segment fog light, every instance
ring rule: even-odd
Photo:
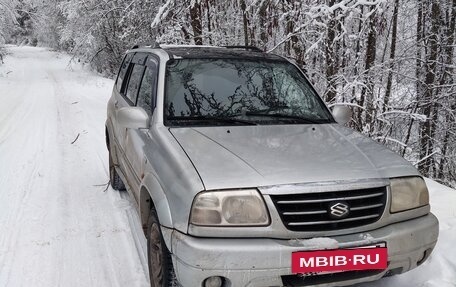
[[[204,287],[221,287],[223,282],[222,283],[222,278],[218,276],[208,277],[204,282]]]

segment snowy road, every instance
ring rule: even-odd
[[[68,67],[69,57],[37,48],[11,48],[12,55],[7,57],[5,65],[0,65],[0,286],[147,286],[147,260],[144,256],[144,239],[138,237],[138,220],[126,195],[97,186],[108,182],[107,153],[104,143],[104,125],[106,105],[113,82],[82,70],[80,66]],[[79,133],[78,139],[72,143]]]
[[[0,286],[97,286],[148,286],[144,239],[141,234],[137,216],[127,195],[99,186],[108,182],[107,153],[104,144],[104,124],[107,102],[113,82],[86,71],[79,65],[68,65],[70,57],[39,48],[23,47],[12,47],[4,65],[0,65]],[[456,191],[428,181],[431,191],[432,210],[439,217],[441,224],[440,240],[434,253],[428,262],[412,272],[356,287],[411,286],[456,287]]]

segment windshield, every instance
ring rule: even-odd
[[[286,62],[237,59],[183,59],[179,60],[171,60],[167,65],[164,115],[166,124],[175,126],[210,125],[255,125],[278,124],[324,123],[333,122],[332,117],[322,101],[296,67]]]

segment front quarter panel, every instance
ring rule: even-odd
[[[166,127],[162,126],[154,126],[149,130],[150,136],[149,142],[144,146],[146,158],[145,173],[145,177],[143,181],[143,186],[148,190],[157,210],[161,225],[169,225],[182,232],[187,232],[189,215],[194,196],[205,188],[199,176],[191,162],[181,147],[174,138]]]

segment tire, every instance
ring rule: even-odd
[[[116,171],[114,163],[112,159],[111,151],[109,151],[109,167],[110,183],[113,189],[116,190],[120,191],[125,190],[125,186],[122,180]]]
[[[181,287],[176,278],[172,262],[171,255],[167,248],[162,235],[158,218],[155,208],[151,208],[149,217],[146,236],[147,240],[148,261],[150,282],[151,287]]]

